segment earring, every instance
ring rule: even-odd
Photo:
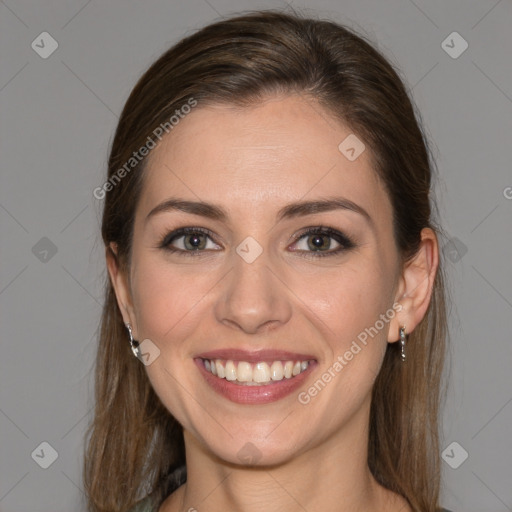
[[[125,324],[127,329],[128,329],[129,335],[130,340],[129,340],[132,351],[135,356],[135,357],[139,358],[140,355],[139,342],[133,339],[132,329],[131,326],[129,323]]]
[[[405,349],[406,339],[405,325],[399,328],[400,337],[401,353],[401,360],[404,362],[406,359]]]

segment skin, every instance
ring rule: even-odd
[[[160,350],[160,356],[145,370],[159,398],[184,427],[188,481],[164,502],[159,512],[198,510],[282,511],[309,510],[338,511],[410,511],[404,499],[378,485],[366,465],[371,391],[388,343],[399,340],[399,327],[405,324],[410,334],[426,313],[438,264],[437,238],[431,229],[423,229],[421,247],[414,260],[401,269],[392,230],[392,211],[388,196],[370,164],[368,148],[352,163],[337,148],[352,131],[330,117],[315,101],[297,95],[269,98],[253,107],[240,109],[226,106],[197,107],[152,151],[134,226],[132,265],[124,273],[111,252],[107,251],[108,268],[125,322],[131,323],[136,340],[150,339]],[[301,390],[307,390],[362,333],[397,302],[403,307],[307,406],[298,402],[296,392],[274,403],[259,405],[234,404],[208,387],[192,358],[203,351],[232,347],[250,350],[273,348],[314,355],[318,364]],[[170,253],[158,247],[162,237],[183,225],[208,228],[215,237],[198,257]],[[340,209],[277,221],[276,212],[288,203],[344,196],[368,211],[374,227],[355,211]],[[356,247],[321,259],[308,244],[308,237],[299,238],[306,227],[324,225],[340,231],[355,243]],[[171,197],[213,203],[227,210],[226,223],[181,211],[169,211],[146,217],[154,207]],[[263,247],[263,253],[249,265],[234,249],[249,235]],[[236,454],[249,441],[258,449],[256,465],[242,465]],[[324,240],[330,252],[339,247],[336,241],[328,236]],[[175,247],[183,249],[184,238],[172,242]]]

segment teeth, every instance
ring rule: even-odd
[[[257,383],[270,382],[270,369],[267,363],[262,362],[256,364],[253,371],[252,380]]]
[[[237,379],[237,375],[236,368],[233,362],[234,361],[227,361],[225,367],[225,378],[230,381],[234,381]],[[208,362],[205,359],[205,363]]]
[[[279,361],[275,361],[270,368],[270,375],[272,380],[277,381],[282,380],[284,375],[283,366],[281,362]],[[307,362],[306,364],[306,369],[307,367]]]
[[[310,361],[288,361],[260,362],[253,364],[243,361],[235,362],[231,360],[224,361],[216,358],[216,360],[203,360],[206,370],[220,378],[225,378],[226,380],[250,385],[266,384],[272,381],[279,381],[292,378],[307,370]]]
[[[252,377],[253,372],[250,363],[246,362],[240,362],[238,363],[237,374],[237,380],[240,382],[250,382],[253,380]]]
[[[293,363],[292,361],[289,361],[285,363],[284,368],[284,377],[288,379],[292,377]]]
[[[217,372],[217,376],[220,378],[224,378],[225,376],[225,372],[224,367],[219,359],[215,363],[216,368]]]

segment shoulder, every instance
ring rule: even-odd
[[[171,471],[167,478],[167,482],[165,484],[165,494],[168,498],[186,482],[186,466],[182,465]],[[150,494],[135,504],[128,512],[157,512],[162,505],[162,503],[158,503],[158,499],[152,494]]]
[[[150,495],[142,500],[136,503],[128,512],[157,512],[157,508],[153,502]]]

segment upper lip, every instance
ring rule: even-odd
[[[274,361],[280,360],[289,361],[301,361],[316,360],[316,358],[310,354],[303,354],[279,350],[270,350],[270,349],[254,351],[249,351],[238,349],[231,349],[219,349],[198,354],[195,358],[200,358],[210,360],[217,360],[215,359],[225,360],[242,361],[252,363],[256,363],[269,360]]]

